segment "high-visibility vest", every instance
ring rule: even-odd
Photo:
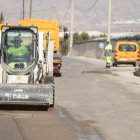
[[[9,64],[8,65],[11,69],[15,69],[15,65],[18,64],[22,63],[24,67],[24,69],[27,68],[28,65],[27,62],[24,62],[26,58],[26,55],[29,55],[29,52],[27,47],[23,46],[18,47],[18,48],[14,46],[12,46],[7,50],[7,54],[9,55],[13,55],[11,56],[13,57],[17,56],[16,57],[18,56],[19,58],[23,56],[24,56],[23,62],[18,61],[20,62],[11,62],[9,59]]]
[[[113,45],[110,44],[106,45],[105,49],[105,53],[104,56],[109,56],[110,50],[112,50],[112,46]]]
[[[28,47],[22,46],[21,46],[17,48],[15,46],[11,46],[8,50],[8,54],[20,56],[22,55],[29,54],[29,52],[27,48]]]

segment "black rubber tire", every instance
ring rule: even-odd
[[[117,64],[115,63],[112,64],[114,65],[112,66],[117,67]]]
[[[134,63],[133,66],[134,68],[136,65],[136,63]]]
[[[54,73],[53,75],[56,77],[61,77],[63,75],[60,73]]]
[[[61,73],[58,73],[57,76],[60,77],[61,77]]]

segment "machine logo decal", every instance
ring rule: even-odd
[[[13,99],[29,99],[29,95],[19,94],[13,94]]]
[[[5,96],[9,98],[10,98],[12,94],[8,93],[5,93]]]

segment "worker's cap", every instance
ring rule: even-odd
[[[18,43],[16,42],[21,43],[23,42],[21,38],[19,36],[15,36],[13,42]]]
[[[107,43],[109,43],[108,39],[106,42]]]

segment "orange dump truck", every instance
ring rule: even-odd
[[[53,40],[54,42],[54,50],[53,65],[53,71],[54,75],[60,76],[61,78],[61,72],[62,60],[62,56],[60,52],[59,51],[59,25],[58,21],[56,21],[48,19],[23,19],[25,20],[20,20],[19,23],[20,26],[36,26],[38,27],[38,31],[43,31],[45,35],[44,36],[43,42],[44,50],[46,50],[46,42],[47,44],[46,36],[45,36],[48,31],[50,32],[50,40]]]

